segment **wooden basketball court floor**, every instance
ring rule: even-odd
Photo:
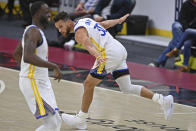
[[[132,95],[126,94],[122,94],[121,92],[109,90],[104,88],[96,87],[94,97],[93,103],[90,108],[89,114],[90,118],[88,120],[88,131],[151,131],[196,131],[196,108],[194,107],[175,104],[174,108],[175,107],[172,119],[169,121],[165,121],[161,110],[159,105],[143,98]],[[5,82],[5,89],[0,95],[0,131],[32,131],[40,125],[40,121],[35,119],[29,110],[25,101],[19,89],[18,82],[18,71],[6,68],[0,67],[0,80]],[[75,113],[79,111],[81,102],[81,90],[82,84],[74,82],[63,80],[59,83],[51,78],[51,82],[54,90],[59,108],[67,113]],[[61,131],[70,130],[68,131],[76,130],[62,123]]]

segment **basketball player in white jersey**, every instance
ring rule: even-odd
[[[142,86],[138,85],[134,85],[131,83],[130,76],[127,64],[126,65],[127,52],[121,43],[114,39],[106,29],[110,28],[117,24],[120,24],[125,21],[129,14],[126,15],[118,19],[110,20],[105,21],[98,23],[93,20],[89,18],[80,19],[76,23],[71,20],[70,19],[68,14],[64,12],[60,12],[60,13],[56,15],[54,19],[56,28],[65,36],[71,32],[75,32],[75,40],[83,45],[87,49],[90,54],[96,58],[96,60],[89,74],[84,82],[84,91],[82,100],[82,104],[80,112],[75,116],[62,113],[62,118],[64,122],[71,126],[75,127],[79,129],[85,129],[87,128],[85,119],[88,117],[88,110],[93,98],[94,89],[96,85],[100,83],[105,76],[109,73],[112,73],[113,77],[119,86],[120,90],[124,93],[130,93],[138,95],[146,98],[151,99],[155,102],[160,104],[164,111],[165,118],[167,121],[171,117],[173,110],[173,96],[170,95],[165,97],[161,94],[154,93],[146,88]]]
[[[53,90],[49,79],[48,72],[48,68],[53,69],[54,73],[54,77],[59,80],[61,79],[61,73],[59,67],[55,64],[48,61],[48,46],[46,38],[42,29],[44,29],[48,23],[50,19],[50,10],[47,4],[38,0],[37,2],[33,3],[31,7],[32,21],[32,25],[29,25],[24,31],[22,39],[15,51],[15,56],[14,56],[17,61],[21,63],[19,83],[20,89],[25,98],[30,110],[34,115],[38,119],[42,119],[43,123],[41,126],[36,129],[36,131],[60,131],[61,123],[61,118],[57,110],[58,110]]]

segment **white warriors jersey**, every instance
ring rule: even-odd
[[[112,49],[117,48],[122,48],[120,47],[124,48],[121,44],[120,42],[119,42],[111,36],[112,35],[97,22],[89,18],[86,18],[78,20],[74,26],[74,31],[76,32],[80,27],[84,27],[87,31],[91,41],[96,47],[96,48],[98,51],[103,53],[103,51],[105,51],[107,55],[110,52],[115,51]]]
[[[36,48],[35,52],[35,56],[36,55],[42,59],[46,61],[48,61],[48,46],[47,41],[43,32],[40,28],[35,25],[31,25],[27,27],[24,31],[22,39],[22,49],[23,47],[22,55],[21,66],[20,73],[20,77],[27,77],[31,79],[33,78],[34,79],[48,79],[48,68],[41,67],[35,66],[31,64],[27,63],[25,63],[23,57],[24,59],[24,47],[25,43],[24,41],[24,37],[27,31],[31,28],[35,28],[39,30],[41,34],[42,39],[41,44],[40,42]]]

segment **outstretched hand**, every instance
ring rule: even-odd
[[[54,75],[55,80],[58,80],[59,83],[62,77],[62,74],[58,66],[55,66],[57,67],[53,69]]]
[[[130,14],[127,14],[123,16],[124,17],[119,18],[119,24],[123,23],[127,18]]]
[[[107,58],[99,57],[96,58],[97,62],[97,65],[101,64],[107,60]]]

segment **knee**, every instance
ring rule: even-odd
[[[130,94],[140,95],[141,90],[142,86],[138,85],[136,85],[130,84],[130,85],[122,87],[121,90],[123,93],[127,94],[131,93]]]
[[[186,35],[188,35],[188,36],[192,34],[193,30],[189,28],[185,30]]]
[[[131,87],[126,86],[128,87],[123,86],[125,87],[120,87],[122,93],[127,94],[132,93],[131,88]]]
[[[184,47],[186,48],[190,48],[192,45],[192,41],[190,40],[186,40],[184,43]]]
[[[196,31],[195,29],[188,28],[184,31],[187,33],[191,33]]]
[[[85,91],[87,89],[92,89],[94,87],[93,83],[88,80],[85,80],[83,84],[84,86]]]
[[[182,30],[182,25],[178,22],[174,22],[172,25],[172,30],[180,30],[178,29]]]

